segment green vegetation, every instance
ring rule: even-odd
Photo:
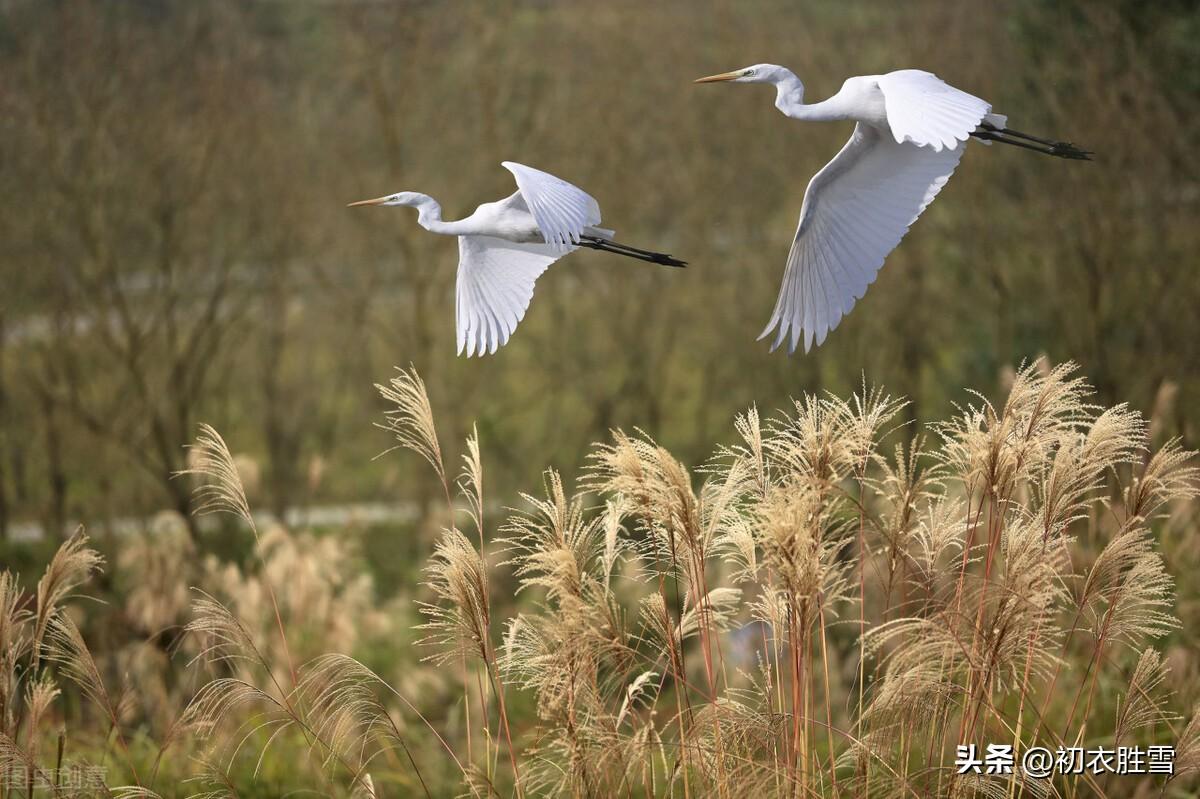
[[[23,796],[68,764],[104,764],[111,795],[237,797],[313,790],[324,795],[627,796],[1190,796],[1200,769],[1198,683],[1170,679],[1197,670],[1195,603],[1177,603],[1172,566],[1196,539],[1200,468],[1175,439],[1151,450],[1148,422],[1125,406],[1102,409],[1070,365],[1051,369],[1041,362],[1018,372],[1003,404],[979,402],[891,451],[879,445],[905,404],[869,388],[849,399],[805,395],[787,413],[763,420],[754,408],[736,419],[737,440],[694,472],[647,436],[619,433],[592,450],[582,491],[572,493],[555,470],[504,519],[488,510],[479,439],[466,439],[457,478],[438,435],[424,384],[414,371],[402,372],[381,392],[394,406],[385,423],[400,445],[421,455],[442,485],[449,518],[424,566],[423,588],[379,607],[344,538],[257,529],[234,458],[217,432],[205,427],[191,453],[196,503],[203,512],[229,512],[255,541],[255,561],[242,568],[211,556],[200,561],[182,523],[121,546],[112,603],[94,611],[69,602],[103,563],[81,534],[64,543],[29,596],[8,571],[0,576],[0,771],[14,775],[5,795]],[[1173,775],[958,775],[955,745],[999,743],[1015,746],[1173,745]],[[1194,574],[1181,587],[1194,597]]]

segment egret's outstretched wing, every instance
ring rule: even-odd
[[[937,150],[956,147],[967,139],[992,108],[988,102],[948,85],[932,73],[918,70],[902,70],[879,76],[877,82],[884,96],[886,116],[896,142],[901,143],[908,141]]]
[[[456,290],[457,353],[469,356],[491,353],[506,343],[525,313],[533,294],[535,281],[553,263],[573,248],[558,248],[544,244],[519,244],[491,236],[458,236],[460,253]]]
[[[802,337],[806,353],[814,341],[819,345],[873,282],[884,260],[953,173],[963,153],[963,147],[937,149],[897,143],[880,130],[860,123],[840,153],[812,178],[805,194],[798,229],[789,255],[780,293],[771,320],[759,338],[764,338],[777,328],[772,351],[786,340],[792,353]]]
[[[598,225],[601,220],[599,206],[595,199],[577,187],[548,173],[513,162],[506,161],[501,164],[514,174],[518,187],[528,209],[534,218],[546,242],[557,246],[559,250],[579,241],[586,227]]]

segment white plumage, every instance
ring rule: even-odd
[[[532,298],[535,282],[547,268],[573,247],[513,242],[489,236],[465,235],[458,238],[460,255],[456,284],[456,310],[457,352],[468,356],[492,353],[507,342],[524,315]]]
[[[932,74],[914,69],[848,79],[836,96],[810,106],[803,103],[804,86],[797,77],[783,67],[765,64],[703,78],[696,82],[772,83],[777,89],[776,106],[790,118],[819,121],[851,120],[857,123],[849,141],[835,157],[812,178],[805,193],[797,231],[789,254],[778,300],[761,339],[774,333],[773,350],[786,342],[790,353],[803,341],[805,351],[822,343],[874,280],[885,259],[949,179],[961,159],[966,140],[985,122],[1004,128],[1005,118],[991,113],[988,102],[948,85]]]
[[[896,143],[910,142],[919,146],[927,146],[939,151],[944,148],[954,148],[966,141],[990,112],[991,106],[986,101],[948,85],[932,73],[918,70],[901,70],[873,77],[883,96],[888,126]],[[1001,117],[999,127],[1005,123]]]
[[[936,149],[896,143],[878,129],[860,122],[839,154],[812,179],[805,194],[797,231],[788,258],[780,294],[770,320],[760,339],[776,330],[772,350],[787,341],[789,352],[794,351],[802,337],[806,353],[814,343],[819,345],[873,282],[887,255],[897,246],[909,228],[946,183],[962,156],[962,147]]]
[[[470,356],[494,353],[509,340],[530,304],[537,279],[553,263],[581,245],[663,265],[680,266],[684,263],[662,254],[639,250],[612,242],[613,232],[596,226],[602,221],[597,201],[578,187],[541,170],[508,161],[501,164],[514,175],[519,190],[505,199],[480,205],[469,217],[456,221],[442,221],[440,204],[426,194],[404,192],[349,204],[353,206],[372,205],[408,205],[418,209],[418,223],[432,232],[458,236],[459,262],[456,285],[456,337],[458,353]]]
[[[572,244],[577,244],[587,228],[599,224],[601,220],[599,205],[595,199],[577,187],[551,174],[513,162],[506,161],[501,164],[514,175],[519,190],[505,201],[511,203],[514,208],[531,213],[546,242],[568,247]]]

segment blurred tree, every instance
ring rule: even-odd
[[[219,424],[234,445],[263,462],[265,506],[281,513],[308,502],[401,499],[430,504],[438,493],[417,466],[370,461],[388,442],[370,428],[381,409],[369,386],[412,362],[427,378],[450,450],[476,420],[492,457],[493,497],[533,483],[547,461],[569,473],[609,427],[649,426],[685,461],[703,457],[734,413],[755,402],[766,412],[805,390],[850,391],[866,380],[911,396],[910,421],[946,415],[964,384],[990,390],[1011,365],[1040,354],[1078,361],[1108,402],[1127,401],[1148,411],[1163,384],[1178,386],[1168,430],[1197,443],[1200,283],[1193,278],[1200,239],[1195,66],[1200,12],[1192,5],[1035,0],[955,5],[919,0],[897,15],[890,3],[532,3],[135,3],[11,0],[0,4],[0,204],[0,280],[0,516],[60,526],[71,516],[140,514],[166,504],[186,511],[186,486],[171,480],[199,419]],[[971,146],[955,179],[895,252],[865,297],[818,351],[789,359],[754,341],[773,304],[807,181],[844,143],[850,127],[785,121],[760,94],[690,86],[692,77],[759,61],[786,63],[803,78],[814,100],[834,93],[844,77],[906,67],[928,68],[1010,114],[1016,128],[1073,139],[1099,153],[1095,164],[1062,163],[1015,151]],[[453,355],[455,243],[418,233],[407,211],[346,212],[345,201],[407,188],[444,198],[448,218],[513,191],[501,159],[531,163],[586,186],[621,236],[689,259],[684,273],[578,253],[548,272],[516,337],[495,357],[465,361]]]
[[[172,16],[167,24],[148,19],[151,8],[66,4],[33,21],[54,26],[56,36],[29,36],[12,55],[14,90],[9,111],[28,121],[18,140],[23,162],[13,166],[22,194],[41,211],[20,234],[30,242],[19,269],[38,270],[46,281],[41,304],[21,309],[33,357],[20,370],[42,409],[55,526],[66,523],[67,485],[63,437],[81,432],[121,451],[156,483],[174,508],[190,518],[190,486],[171,478],[185,464],[182,443],[190,439],[202,401],[215,387],[248,310],[256,300],[254,268],[270,254],[270,226],[258,209],[271,203],[249,171],[269,145],[255,108],[265,99],[251,73],[255,69],[254,47],[236,38],[234,26],[199,8]],[[77,433],[62,430],[64,415],[72,420]]]

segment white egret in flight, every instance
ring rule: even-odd
[[[456,285],[456,318],[458,354],[490,354],[506,343],[523,317],[533,295],[535,281],[553,262],[581,246],[668,266],[683,267],[686,263],[665,254],[638,249],[613,241],[613,231],[597,227],[602,219],[597,201],[577,187],[543,171],[512,162],[501,163],[515,176],[518,190],[505,199],[480,205],[472,215],[457,221],[442,221],[440,203],[423,193],[403,192],[348,204],[352,206],[412,206],[418,210],[418,223],[431,232],[459,237],[459,261]]]
[[[949,179],[958,164],[968,138],[1005,143],[1064,158],[1089,159],[1091,154],[1068,143],[1044,139],[1008,129],[1004,115],[992,114],[990,103],[950,86],[929,72],[910,70],[847,79],[838,93],[822,102],[804,104],[804,84],[789,70],[777,65],[761,64],[696,80],[695,82],[767,83],[776,87],[776,107],[789,118],[816,121],[855,120],[856,126],[846,145],[808,184],[775,309],[761,339],[776,331],[772,351],[786,341],[792,353],[803,338],[805,351],[820,344],[873,282],[884,260]]]

